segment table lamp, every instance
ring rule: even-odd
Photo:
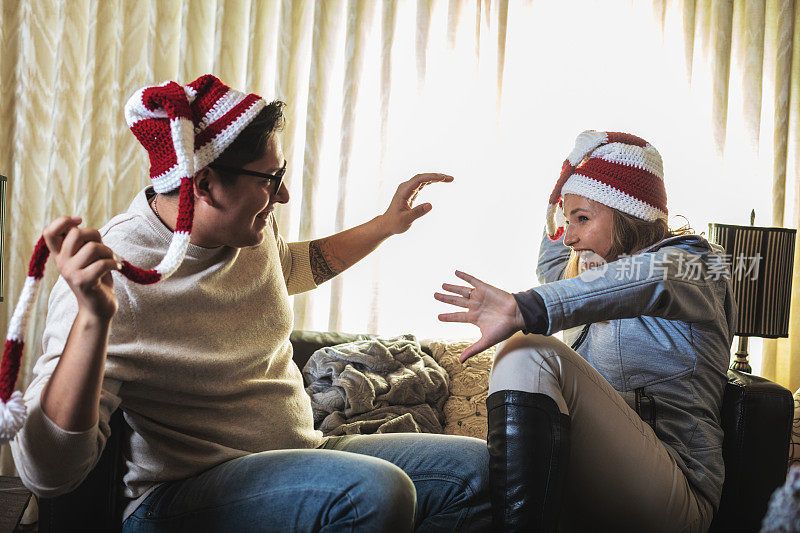
[[[749,373],[753,372],[748,360],[747,345],[748,337],[776,338],[788,336],[789,319],[796,230],[783,228],[747,226],[709,223],[709,240],[722,246],[730,262],[733,290],[738,309],[737,322],[734,333],[739,337],[739,346],[730,368]],[[755,217],[751,212],[751,223]]]

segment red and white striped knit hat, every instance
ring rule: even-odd
[[[120,272],[135,283],[151,284],[167,278],[175,272],[182,262],[189,244],[193,218],[194,198],[192,185],[194,174],[217,158],[267,104],[259,95],[242,93],[228,87],[213,75],[205,75],[185,86],[172,81],[140,89],[133,94],[125,106],[125,118],[132,132],[148,152],[150,161],[150,176],[156,193],[166,193],[180,188],[177,224],[168,251],[158,265],[150,269],[143,269],[123,260]],[[20,365],[27,322],[38,293],[49,252],[42,237],[35,247],[22,293],[10,321],[0,371],[0,444],[10,441],[24,424],[26,409],[20,392],[14,390]]]
[[[602,132],[587,130],[578,135],[574,148],[563,164],[560,176],[550,197],[547,212],[547,233],[554,242],[564,234],[563,217],[560,207],[563,195],[568,194],[580,195],[641,219],[648,221],[667,220],[667,198],[663,178],[663,164],[659,152],[646,141],[631,134],[615,132]],[[579,168],[575,169],[588,155],[589,159]]]

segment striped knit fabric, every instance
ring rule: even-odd
[[[185,86],[172,82],[142,88],[134,93],[125,105],[125,117],[129,127],[148,153],[150,161],[150,176],[156,193],[166,193],[180,188],[177,224],[167,253],[158,265],[149,269],[140,268],[122,259],[120,272],[136,283],[151,284],[167,278],[177,270],[183,260],[190,241],[194,209],[193,178],[197,170],[204,168],[219,156],[267,104],[260,96],[232,90],[212,75],[205,75]],[[14,391],[22,357],[27,320],[37,296],[49,251],[41,237],[35,248],[24,287],[11,319],[0,369],[0,445],[11,440],[24,423],[26,413],[21,393]]]
[[[663,166],[661,157],[657,150],[645,140],[630,134],[615,132],[599,132],[590,130],[581,133],[576,140],[575,147],[563,164],[561,174],[549,199],[547,214],[547,231],[552,240],[557,240],[564,234],[563,217],[559,207],[565,194],[576,194],[593,200],[646,221],[668,218],[667,200],[663,177]]]
[[[45,265],[49,255],[49,251],[45,244],[44,239],[40,238],[35,247],[29,266],[28,272],[19,301],[16,306],[10,322],[2,360],[0,364],[0,399],[2,403],[0,407],[0,443],[5,443],[12,439],[24,423],[26,410],[21,392],[14,390],[19,370],[24,343],[24,336],[28,319],[40,287]]]
[[[172,274],[181,263],[188,247],[193,217],[192,179],[196,171],[206,166],[220,155],[265,106],[264,99],[254,94],[246,94],[230,89],[212,75],[206,75],[183,87],[174,82],[166,82],[158,86],[141,88],[131,97],[125,107],[125,116],[130,129],[148,152],[150,159],[150,176],[156,193],[166,193],[181,187],[178,220],[170,247],[162,262],[151,270],[142,270],[124,261],[122,273],[137,283],[154,283]]]

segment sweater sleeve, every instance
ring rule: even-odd
[[[524,321],[525,325],[524,334],[543,334],[547,331],[549,326],[546,307],[542,298],[535,290],[530,290],[525,292],[512,294],[516,302]]]
[[[37,361],[33,370],[33,378],[24,395],[28,415],[24,426],[11,442],[11,449],[17,471],[25,486],[38,496],[52,497],[69,492],[78,486],[97,463],[110,432],[108,423],[110,416],[120,403],[118,395],[119,383],[108,379],[104,380],[101,394],[98,424],[88,430],[79,432],[66,431],[53,422],[42,410],[40,400],[42,392],[49,380],[59,360],[77,312],[77,301],[65,281],[60,277],[51,293],[43,340],[44,353]]]
[[[574,278],[552,282],[536,288],[535,293],[542,298],[546,307],[549,324],[547,334],[589,323],[608,320],[648,316],[699,323],[716,319],[724,309],[724,302],[718,300],[728,290],[713,290],[719,285],[730,285],[729,273],[721,255],[714,253],[696,253],[677,246],[670,246],[656,251],[622,258],[597,268],[586,271]]]
[[[549,283],[561,279],[565,271],[570,254],[570,248],[564,245],[564,238],[563,234],[557,241],[552,241],[548,235],[545,228],[542,236],[536,272],[540,283]]]
[[[287,243],[280,234],[274,216],[271,214],[271,221],[278,249],[282,269],[287,288],[288,294],[292,295],[308,291],[318,287],[314,281],[310,263],[309,247],[310,241]]]

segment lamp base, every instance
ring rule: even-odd
[[[739,361],[738,358],[730,365],[730,369],[731,369],[747,373],[752,373],[752,368],[748,361]]]
[[[735,360],[730,366],[731,369],[752,374],[752,366],[749,364],[747,348],[748,341],[748,337],[744,336],[739,336],[739,348],[735,355]]]

